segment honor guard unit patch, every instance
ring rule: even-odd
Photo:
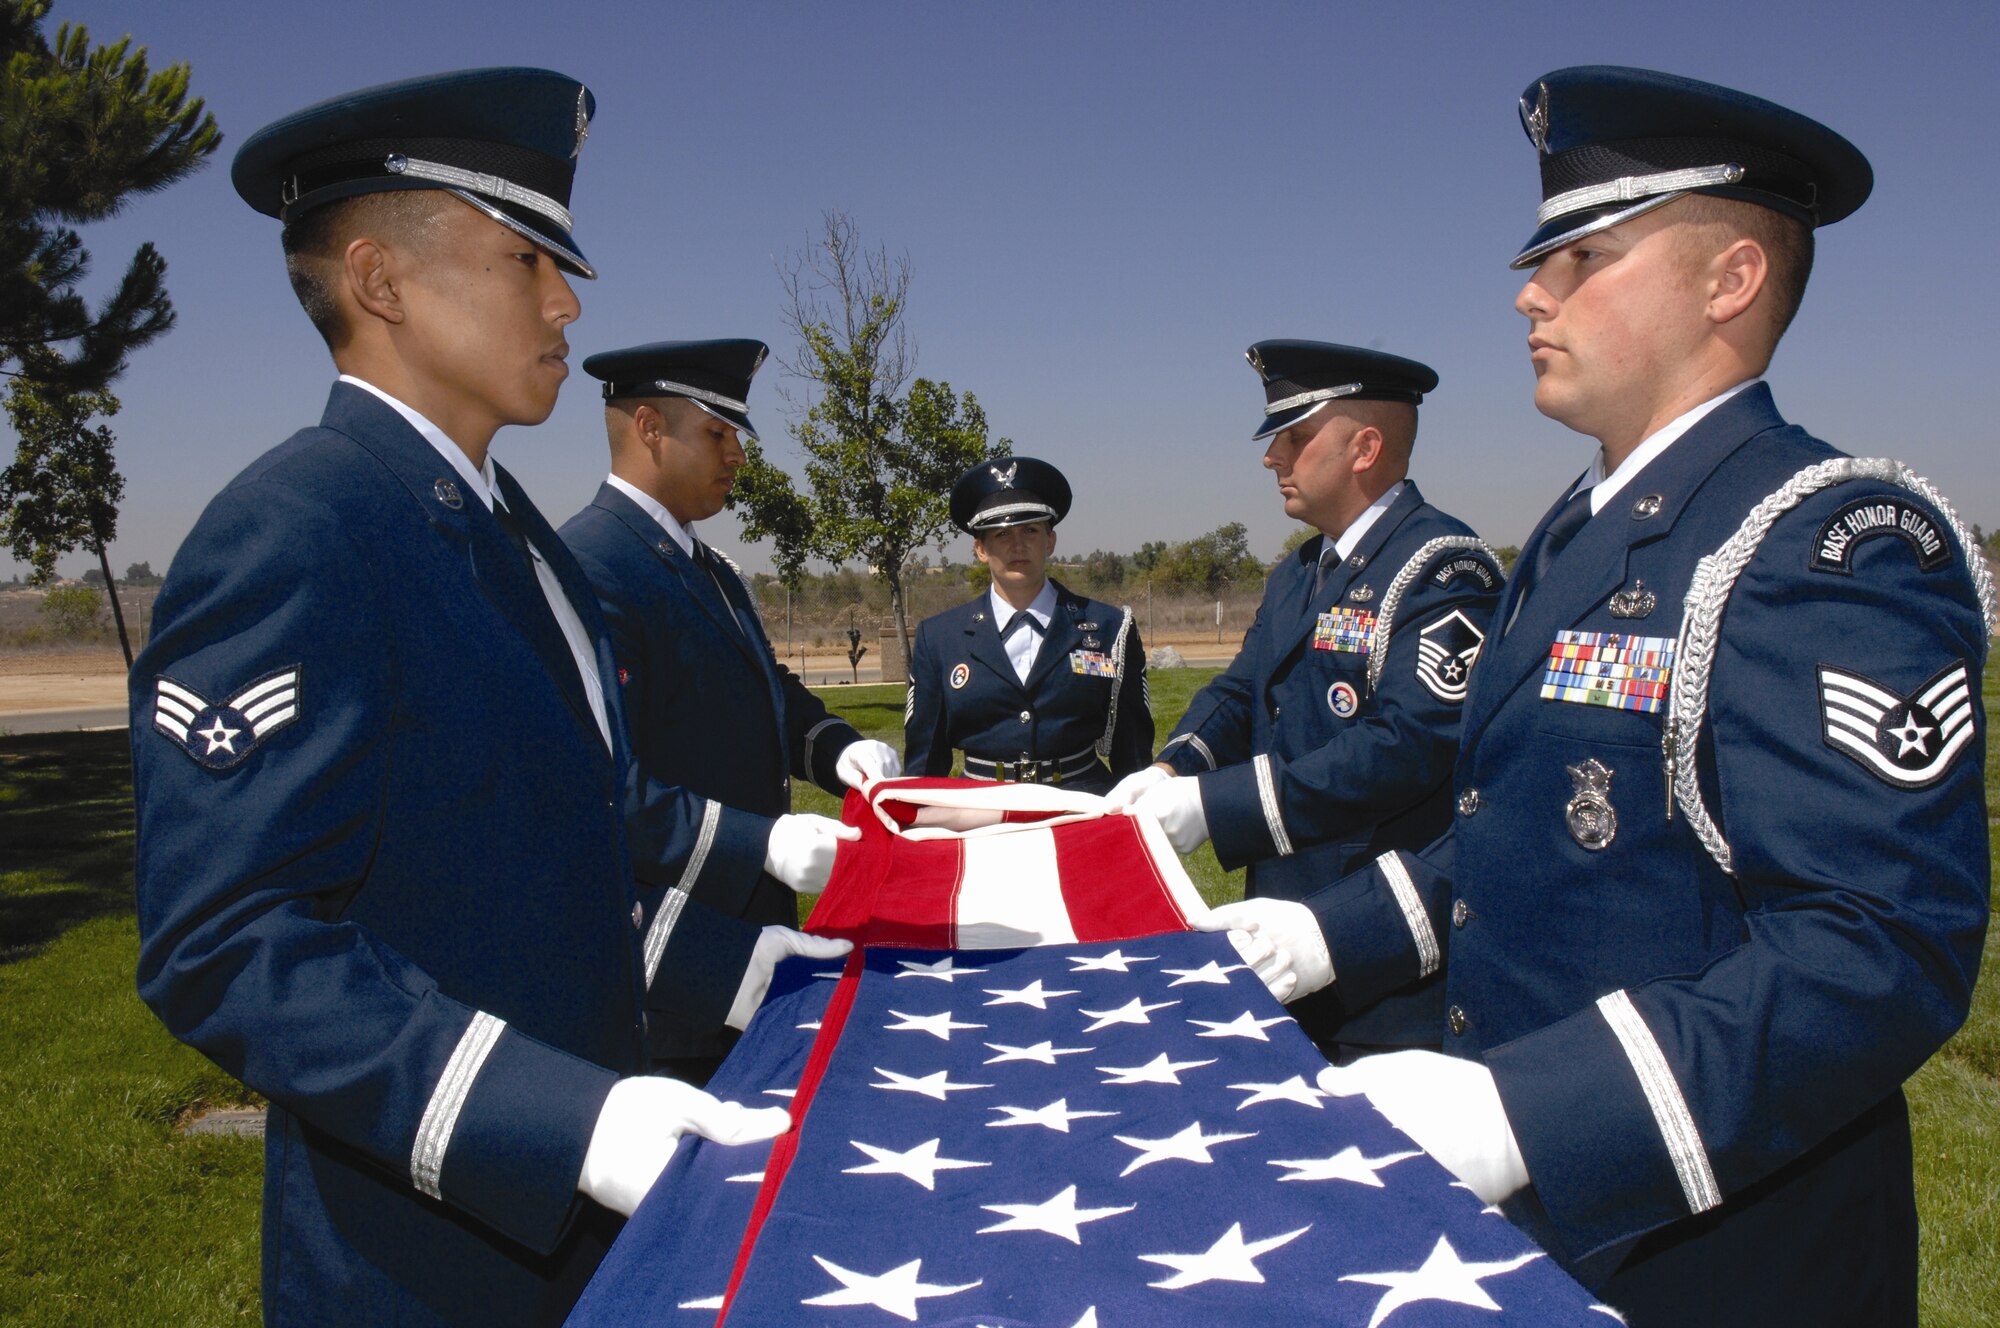
[[[1492,591],[1499,585],[1499,578],[1484,558],[1467,555],[1463,555],[1447,560],[1432,573],[1431,580],[1437,587],[1447,587],[1454,581],[1468,576],[1477,580],[1483,590]]]
[[[1312,644],[1314,649],[1350,652],[1365,655],[1371,653],[1377,619],[1372,611],[1338,607],[1329,612],[1318,614]]]
[[[1419,631],[1417,675],[1422,684],[1441,700],[1449,704],[1461,704],[1466,698],[1472,669],[1484,644],[1484,636],[1460,610],[1455,609]]]
[[[301,667],[293,666],[261,677],[221,702],[211,702],[192,689],[163,676],[156,680],[154,727],[179,745],[197,764],[214,771],[228,770],[243,761],[267,736],[297,720]]]
[[[1961,662],[1952,664],[1919,686],[1910,697],[1899,696],[1868,677],[1823,664],[1818,669],[1824,740],[1887,783],[1908,789],[1926,788],[1942,779],[1975,735],[1968,668]]]
[[[966,684],[969,678],[969,666],[963,661],[954,666],[949,675],[949,685],[954,689],[962,689]]]
[[[1676,649],[1676,639],[1605,632],[1560,631],[1552,645],[1541,689],[1541,698],[1655,714],[1660,713],[1666,705]]]
[[[1929,573],[1952,563],[1951,546],[1929,516],[1919,508],[1901,499],[1877,496],[1852,500],[1835,511],[1821,526],[1814,542],[1810,565],[1813,570],[1851,576],[1854,547],[1879,536],[1892,535],[1902,539],[1911,549],[1921,570]]]
[[[1072,673],[1092,677],[1114,677],[1116,672],[1112,661],[1108,655],[1098,651],[1077,650],[1070,652],[1070,665]]]

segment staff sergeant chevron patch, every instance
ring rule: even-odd
[[[257,679],[222,702],[210,702],[193,689],[163,676],[157,679],[153,721],[155,729],[170,738],[198,764],[213,771],[228,770],[241,762],[268,736],[298,719],[301,666],[293,665]]]
[[[1824,740],[1887,783],[1912,790],[1939,783],[1975,735],[1967,664],[1957,661],[1926,681],[1909,697],[1899,696],[1869,678],[1821,663],[1818,668]]]
[[[1423,685],[1441,700],[1453,705],[1462,704],[1467,695],[1472,669],[1483,647],[1484,636],[1460,610],[1453,610],[1419,631],[1417,675]]]

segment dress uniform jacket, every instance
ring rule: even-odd
[[[778,663],[746,587],[736,571],[699,543],[692,558],[630,497],[608,484],[560,530],[594,589],[609,630],[638,768],[657,781],[702,795],[704,818],[725,834],[767,841],[772,818],[790,812],[792,774],[837,794],[846,791],[833,768],[843,748],[861,737]],[[722,878],[694,891],[694,899],[758,925],[797,925],[796,894],[760,870],[755,876]],[[656,1054],[676,1057],[709,1054],[724,1049],[710,1028],[655,1020],[653,1037]]]
[[[211,503],[178,554],[158,604],[153,639],[131,674],[141,993],[171,1031],[269,1099],[263,1255],[267,1323],[559,1323],[619,1222],[575,1193],[585,1151],[603,1099],[618,1075],[640,1069],[647,1005],[719,1022],[735,993],[755,932],[635,883],[626,839],[627,759],[617,689],[604,696],[615,750],[608,750],[539,585],[482,502],[458,489],[451,466],[385,403],[346,384],[335,386],[323,419],[255,462]],[[511,478],[498,471],[501,496],[562,581],[609,679],[614,667],[589,585]],[[656,789],[637,839],[667,858],[689,858],[700,828],[681,797]]]
[[[1497,560],[1465,525],[1427,503],[1410,481],[1344,560],[1330,565],[1317,595],[1313,588],[1325,536],[1309,540],[1271,572],[1256,618],[1231,666],[1196,695],[1160,757],[1182,775],[1198,777],[1211,841],[1224,868],[1248,866],[1246,894],[1297,900],[1394,848],[1418,849],[1435,840],[1450,825],[1450,773],[1457,746],[1461,710],[1503,579]],[[1352,1046],[1436,1045],[1444,1002],[1436,983],[1422,983],[1356,1011],[1344,1008],[1337,990],[1305,999],[1292,1008],[1310,1035]]]
[[[1154,731],[1141,637],[1129,611],[1073,594],[1051,578],[1058,601],[1026,682],[1021,681],[1006,653],[986,595],[922,621],[914,638],[906,707],[906,774],[941,777],[951,772],[954,748],[987,761],[1064,761],[1096,749],[1097,763],[1081,776],[1063,775],[1061,786],[1096,793],[1108,791],[1115,778],[1144,767],[1149,762]]]
[[[1520,1205],[1546,1244],[1635,1324],[1914,1324],[1916,1240],[1909,1134],[1900,1086],[1966,1017],[1987,918],[1989,878],[1980,689],[1992,588],[1936,497],[1874,475],[1814,486],[1855,466],[1780,417],[1761,383],[1718,406],[1619,491],[1558,555],[1480,667],[1463,723],[1454,833],[1430,855],[1393,854],[1313,899],[1350,1003],[1394,991],[1447,957],[1446,1051],[1490,1066],[1534,1183]],[[1662,680],[1674,688],[1673,770],[1662,755],[1670,712],[1644,703]],[[1692,595],[1697,560],[1724,551]],[[1746,513],[1768,532],[1745,544]],[[1713,578],[1740,563],[1733,586]],[[1494,622],[1514,611],[1511,587]]]

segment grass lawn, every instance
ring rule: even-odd
[[[256,1321],[260,1143],[243,1138],[180,1136],[173,1126],[201,1107],[248,1101],[244,1090],[166,1034],[132,992],[137,943],[131,901],[131,802],[125,733],[0,737],[0,1100],[10,1104],[0,1142],[0,1324],[199,1325]],[[1926,1328],[1990,1325],[2000,1294],[2000,981],[2000,934],[1988,936],[1986,971],[1968,1025],[1909,1085],[1923,1232],[1923,1309]],[[902,688],[830,687],[823,695],[863,732],[900,745]],[[1173,670],[1153,675],[1153,698],[1162,738],[1211,670]],[[1212,903],[1240,894],[1241,873],[1224,873],[1206,847],[1187,859],[1191,874]],[[838,812],[836,800],[808,787],[795,800],[800,811]],[[1990,669],[1985,683],[1989,733],[2000,689]],[[1988,807],[2000,806],[2000,769],[1989,762]]]

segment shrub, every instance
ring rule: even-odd
[[[97,629],[104,601],[99,591],[89,586],[54,587],[45,593],[40,610],[51,634],[58,639],[73,640],[89,635]]]

